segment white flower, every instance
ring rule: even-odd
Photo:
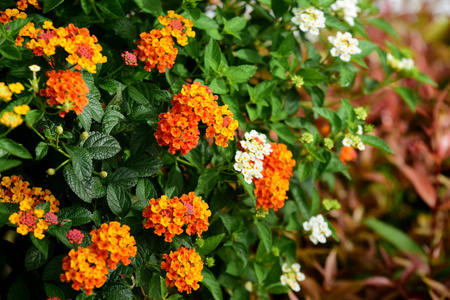
[[[320,214],[315,217],[311,217],[309,221],[303,223],[303,228],[307,231],[311,231],[310,235],[309,237],[312,243],[316,245],[318,243],[324,243],[326,242],[326,238],[331,236],[332,232],[331,231],[328,227],[328,224],[325,220],[321,214]]]
[[[37,65],[33,64],[35,65],[30,65],[29,68],[32,72],[36,72],[40,71],[41,68]]]
[[[357,6],[358,0],[338,0],[330,6],[330,9],[338,13],[338,15],[342,15],[344,19],[350,26],[354,26],[354,18],[357,18],[358,13],[360,12],[360,8]]]
[[[365,145],[361,142],[360,141],[357,145],[358,150],[363,151],[365,150]]]
[[[415,67],[414,62],[415,61],[410,58],[403,58],[400,60],[394,57],[392,54],[388,53],[387,56],[387,61],[389,66],[395,70],[399,72],[404,71],[409,71],[413,69]]]
[[[357,54],[361,53],[361,49],[358,48],[359,41],[352,37],[351,33],[348,32],[344,33],[338,32],[336,37],[330,36],[328,38],[329,42],[332,43],[333,47],[330,52],[333,57],[339,57],[342,61],[346,61],[346,62],[350,61],[351,55]]]
[[[312,7],[305,10],[301,10],[298,8],[293,9],[294,16],[291,20],[295,25],[299,26],[300,30],[304,32],[308,33],[316,37],[319,33],[319,28],[325,28],[325,20],[324,13],[321,11]]]
[[[358,129],[357,133],[358,135],[362,135],[363,133],[363,127],[360,125],[358,125]]]
[[[343,146],[347,147],[351,147],[353,142],[351,138],[347,137],[345,137],[342,142]]]
[[[300,264],[296,263],[295,263],[290,266],[288,266],[286,262],[282,266],[282,270],[283,274],[281,275],[280,280],[282,285],[288,285],[292,290],[296,292],[300,291],[300,286],[298,282],[301,281],[305,280],[305,275],[301,272],[300,271]]]

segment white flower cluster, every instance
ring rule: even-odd
[[[241,147],[246,151],[237,151],[235,156],[235,160],[234,169],[239,172],[241,172],[244,176],[245,181],[250,184],[254,178],[262,178],[263,162],[265,155],[269,155],[273,151],[270,144],[266,140],[266,136],[263,134],[259,134],[257,131],[253,130],[248,133],[245,133],[245,139],[240,142]]]
[[[346,61],[346,62],[350,61],[351,54],[352,55],[361,53],[361,49],[357,48],[359,43],[358,40],[352,37],[351,33],[347,32],[345,33],[337,32],[336,38],[332,36],[328,37],[329,42],[332,43],[333,47],[330,52],[333,57],[339,57],[342,61]]]
[[[356,18],[361,9],[357,6],[358,0],[338,0],[330,6],[331,9],[339,14],[342,14],[344,19],[350,26],[354,26],[354,18]]]
[[[286,285],[288,285],[292,290],[296,292],[300,291],[300,286],[298,282],[301,281],[305,280],[305,275],[301,272],[300,271],[300,264],[296,263],[292,264],[289,268],[287,264],[288,263],[284,263],[282,267],[282,271],[283,273],[280,278],[281,284],[285,286]]]
[[[413,60],[410,58],[402,58],[401,60],[397,59],[392,55],[389,52],[387,55],[387,61],[390,67],[399,72],[404,71],[409,71],[413,69],[414,67],[414,60]]]
[[[352,135],[348,133],[342,141],[342,145],[346,147],[352,147],[356,148],[361,151],[363,151],[365,150],[365,146],[364,144],[358,136],[363,134],[363,127],[360,125],[358,125],[358,128],[357,135]]]
[[[325,20],[324,13],[321,11],[312,7],[302,10],[299,8],[293,8],[294,17],[290,20],[298,26],[304,32],[308,32],[312,35],[316,36],[319,35],[319,28],[325,28]]]
[[[311,217],[309,221],[304,221],[303,226],[304,230],[308,231],[312,231],[310,235],[310,240],[316,245],[319,241],[320,243],[324,243],[326,242],[326,238],[331,236],[331,231],[328,227],[328,223],[325,220],[321,214],[318,215],[314,217]]]

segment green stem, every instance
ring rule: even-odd
[[[110,77],[124,68],[125,65],[124,64],[122,65],[114,71],[109,74],[106,76],[105,75],[105,79],[106,79]]]
[[[71,158],[70,155],[69,155],[63,151],[56,145],[52,143],[49,143],[50,146],[63,155],[70,159]],[[44,141],[48,143],[48,141],[35,129],[32,125],[30,128]]]
[[[98,17],[100,22],[103,23],[104,23],[104,19],[101,16],[98,10],[97,9],[96,4],[95,6],[94,0],[90,0],[91,3],[94,11],[97,16]]]
[[[30,127],[43,141],[47,142],[47,141],[36,129],[32,126]]]
[[[58,170],[69,162],[70,162],[70,159],[68,159],[66,160],[55,169],[55,171],[59,171]]]
[[[0,138],[2,138],[8,134],[12,129],[13,128],[9,128],[6,132],[0,135]]]
[[[176,160],[181,163],[192,167],[196,167],[195,165],[179,157],[177,157]]]

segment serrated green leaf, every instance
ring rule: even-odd
[[[102,11],[110,16],[119,18],[121,17],[125,17],[125,15],[122,9],[120,2],[117,0],[102,0],[98,2],[95,2],[95,6],[96,4]]]
[[[64,299],[65,297],[65,295],[63,291],[56,285],[48,283],[44,283],[44,289],[46,293],[47,297],[51,298],[55,297],[60,299]]]
[[[356,75],[356,73],[351,70],[352,69],[347,66],[348,65],[342,64],[340,66],[340,85],[343,87],[347,87],[354,79]]]
[[[13,60],[17,60],[17,61],[22,59],[22,56],[20,51],[17,46],[5,42],[0,45],[0,54],[4,57]]]
[[[147,205],[149,204],[149,200],[153,198],[157,199],[157,193],[155,188],[151,182],[146,178],[141,178],[138,182],[136,189],[136,195],[138,199],[138,202],[133,204],[133,208],[140,210],[144,210]]]
[[[227,76],[230,81],[237,83],[243,83],[249,81],[251,77],[255,74],[257,68],[256,66],[248,65],[239,65],[239,66],[227,68],[226,73],[225,71],[225,76]]]
[[[237,51],[233,52],[236,56],[237,57],[248,62],[252,63],[261,64],[263,63],[263,59],[261,55],[255,50],[254,49],[244,48],[246,49],[241,49]]]
[[[323,82],[328,78],[317,70],[310,68],[306,68],[308,69],[302,69],[297,73],[303,78],[305,86],[306,85],[313,86],[319,84]]]
[[[50,253],[50,249],[51,245],[49,239],[46,237],[42,239],[37,239],[39,238],[34,237],[34,234],[29,234],[30,238],[34,246],[43,254],[45,259],[47,259]]]
[[[120,151],[121,147],[119,143],[116,139],[109,135],[99,132],[94,131],[89,133],[89,136],[83,144],[83,148],[87,150],[92,158],[93,159],[106,159],[112,157]]]
[[[25,267],[27,271],[32,271],[37,269],[43,265],[44,265],[47,259],[46,255],[45,255],[38,249],[33,245],[29,247],[25,256]]]
[[[338,115],[334,112],[330,110],[325,108],[314,107],[311,109],[317,113],[328,121],[330,122],[330,123],[333,127],[333,131],[338,131],[341,127],[341,120]]]
[[[25,115],[25,119],[27,126],[31,127],[32,125],[41,119],[44,114],[44,111],[38,110],[31,110]]]
[[[298,176],[300,181],[304,181],[305,180],[311,175],[313,164],[309,162],[301,162],[298,167]]]
[[[60,210],[58,214],[58,219],[59,217],[60,221],[65,220],[71,220],[73,226],[78,226],[86,224],[90,222],[91,222],[93,217],[92,212],[85,208],[77,206],[73,206],[69,207],[65,207]]]
[[[109,207],[114,214],[120,217],[124,217],[130,211],[131,205],[131,200],[125,188],[116,184],[109,184],[107,190],[107,202]]]
[[[138,178],[137,174],[133,170],[123,167],[121,167],[112,173],[109,178],[109,184],[113,183],[122,186],[127,189],[128,189],[135,186],[138,182]]]
[[[138,103],[138,104],[145,105],[149,104],[149,100],[144,97],[140,91],[136,88],[132,86],[128,86],[126,91],[128,92],[129,97]]]
[[[79,198],[88,203],[92,202],[93,196],[93,180],[92,175],[90,178],[83,180],[79,179],[75,173],[73,166],[69,164],[64,167],[64,177],[66,181],[72,190]]]
[[[143,154],[131,156],[126,162],[124,166],[134,171],[138,174],[138,177],[148,177],[154,175],[163,165],[160,159],[154,156],[149,154],[143,153]]]
[[[66,149],[71,158],[74,173],[78,179],[83,181],[87,181],[92,177],[92,173],[93,167],[92,160],[90,154],[86,149],[76,146],[66,146]]]
[[[196,190],[195,188],[195,193],[198,195],[202,195],[209,192],[213,190],[218,181],[219,177],[219,175],[216,170],[210,169],[205,169],[203,173],[200,176],[198,180],[198,184]]]

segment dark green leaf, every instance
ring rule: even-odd
[[[138,183],[138,177],[136,173],[132,170],[124,167],[122,167],[113,172],[109,178],[110,182],[108,183],[113,183],[121,186],[125,188],[126,189],[130,188],[134,186]]]
[[[209,254],[211,251],[215,250],[222,240],[225,234],[223,232],[222,234],[216,235],[205,239],[204,242],[205,242],[204,245],[205,246],[199,247],[198,246],[196,250],[198,254],[203,255]]]
[[[313,164],[309,162],[301,162],[298,167],[298,176],[300,181],[304,181],[305,180],[311,175]]]
[[[249,81],[251,77],[255,74],[257,68],[256,66],[248,65],[239,65],[239,66],[227,68],[226,73],[225,71],[225,76],[227,76],[230,81],[237,83],[243,83]]]
[[[39,160],[43,158],[47,154],[49,147],[49,145],[48,144],[44,142],[40,142],[36,147],[35,151],[36,155],[36,160]]]
[[[146,12],[151,14],[156,17],[159,17],[163,12],[160,0],[133,0],[142,10]]]
[[[236,56],[237,57],[243,60],[247,61],[251,63],[262,64],[263,62],[262,56],[255,50],[247,48],[245,49],[241,49],[237,51],[233,52]]]
[[[35,110],[30,110],[25,116],[25,120],[27,124],[27,126],[31,126],[30,127],[35,123],[41,119],[44,114],[44,111],[33,109]]]
[[[131,169],[137,173],[139,177],[146,177],[154,175],[163,165],[160,159],[149,154],[144,153],[140,155],[131,156],[126,162],[124,166]]]
[[[92,175],[90,179],[83,180],[79,179],[76,175],[72,165],[69,164],[64,167],[64,177],[66,181],[72,190],[79,198],[88,203],[92,202],[93,194],[93,182]]]
[[[34,234],[29,234],[30,238],[34,246],[43,254],[45,259],[47,259],[50,253],[50,247],[51,247],[49,239],[47,237],[42,239],[39,239],[35,237],[34,238]]]
[[[134,298],[133,294],[130,288],[126,285],[122,283],[108,283],[107,285],[103,286],[101,290],[101,294],[103,297],[103,299],[114,300],[129,300],[134,299]]]
[[[45,264],[47,257],[38,249],[34,246],[33,245],[29,247],[25,257],[25,266],[26,270],[30,271],[35,270]]]
[[[6,138],[0,138],[0,149],[2,149],[8,153],[21,158],[26,159],[31,159],[32,157],[31,155],[26,148],[14,141],[10,139]]]
[[[341,120],[338,115],[334,112],[330,110],[325,108],[313,107],[313,110],[321,116],[328,120],[333,127],[334,132],[335,131],[340,129],[341,127]]]
[[[43,13],[46,13],[52,10],[58,6],[65,1],[63,0],[44,0],[43,11]]]
[[[69,206],[71,207],[66,207],[62,208],[58,214],[58,217],[60,221],[65,220],[71,220],[73,226],[78,226],[86,224],[92,221],[93,216],[92,215],[91,211],[85,208],[77,206]]]
[[[21,165],[22,162],[18,160],[10,159],[0,158],[0,172],[2,172],[18,166]]]
[[[0,45],[0,54],[4,57],[13,60],[21,60],[22,58],[21,52],[20,51],[17,46],[5,42]]]
[[[66,149],[71,158],[74,173],[80,181],[88,181],[92,178],[92,174],[93,166],[91,157],[89,153],[86,149],[76,146],[66,146]]]
[[[44,283],[44,287],[47,297],[51,298],[55,297],[60,299],[64,299],[65,297],[65,295],[63,291],[57,286],[53,284],[48,283]]]
[[[294,135],[285,124],[280,122],[281,123],[274,123],[270,124],[270,126],[275,132],[279,137],[288,143],[292,145],[296,144],[295,143],[295,137]]]
[[[257,227],[259,233],[260,239],[264,246],[267,252],[271,252],[270,251],[272,247],[272,233],[269,227],[265,223],[257,221],[255,221],[255,223]]]
[[[120,4],[119,0],[103,0],[94,3],[101,9],[99,10],[101,10],[110,16],[115,17],[125,17],[125,15]]]
[[[132,86],[128,86],[127,90],[129,97],[135,101],[136,101],[136,103],[143,105],[147,105],[149,102],[149,100],[144,97],[139,91],[139,90]]]
[[[138,202],[133,204],[133,208],[140,210],[144,210],[147,205],[149,205],[149,200],[153,198],[156,199],[158,196],[156,191],[152,183],[146,178],[141,178],[138,182],[136,189],[136,195],[138,199]]]
[[[202,195],[209,192],[213,190],[218,181],[219,177],[217,171],[216,171],[212,169],[205,169],[203,173],[200,176],[198,180],[198,184],[196,190],[195,188],[195,193],[198,195]]]
[[[107,190],[107,202],[109,207],[114,214],[120,217],[124,217],[130,211],[131,205],[131,200],[125,188],[116,184],[109,184]]]
[[[212,273],[208,269],[204,268],[202,271],[203,279],[201,282],[201,284],[207,287],[207,288],[211,293],[214,299],[215,300],[222,300],[223,298],[222,292],[219,284],[217,280]]]

